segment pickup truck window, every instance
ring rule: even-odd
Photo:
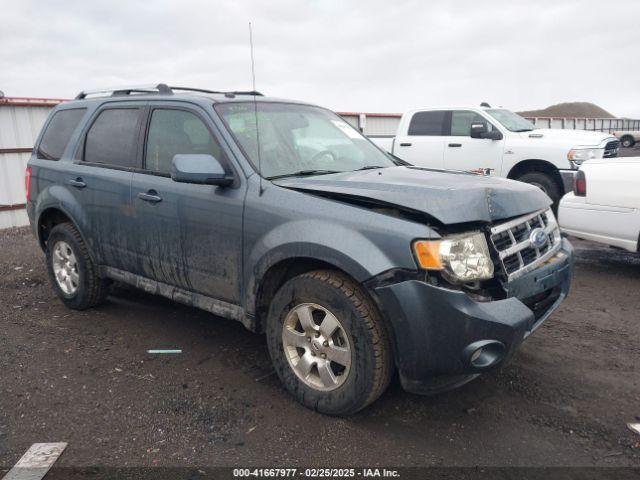
[[[360,133],[335,114],[322,108],[304,105],[264,102],[234,102],[216,104],[216,109],[256,170],[258,163],[258,137],[259,135],[261,174],[266,178],[293,174],[303,171],[341,172],[356,170],[369,167],[389,167],[395,165],[389,157],[376,147]],[[256,132],[256,118],[257,116],[259,128]]]
[[[408,131],[408,136],[442,136],[447,135],[446,121],[447,113],[446,111],[424,111],[415,113],[411,119]]]
[[[98,116],[90,128],[86,136],[84,155],[83,161],[91,163],[98,163],[124,167],[136,167],[136,155],[137,149],[138,127],[140,112],[139,108],[113,108],[103,110]]]
[[[452,111],[451,130],[451,136],[463,136],[470,137],[471,123],[486,123],[489,131],[493,129],[493,126],[487,119],[476,113],[471,111]]]
[[[59,160],[63,154],[72,134],[75,130],[86,111],[85,107],[80,109],[67,109],[56,112],[48,125],[37,150],[37,157],[41,159],[54,160]]]
[[[490,109],[485,111],[504,126],[504,127],[513,132],[522,132],[531,131],[536,128],[534,124],[513,112],[505,109]]]
[[[152,114],[148,135],[145,164],[145,169],[163,173],[169,173],[171,169],[171,163],[175,154],[211,154],[218,160],[224,163],[223,152],[219,144],[202,121],[194,114],[183,110],[169,109],[155,109]]]

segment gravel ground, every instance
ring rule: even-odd
[[[640,143],[637,143],[634,147],[630,148],[621,148],[619,152],[619,156],[622,157],[640,157]]]
[[[625,423],[640,420],[640,257],[577,240],[577,263],[573,292],[560,309],[528,340],[510,364],[456,391],[429,398],[404,393],[396,381],[374,405],[350,418],[328,418],[302,408],[283,390],[271,369],[264,339],[245,330],[240,324],[133,290],[117,290],[102,307],[83,312],[69,311],[58,301],[48,283],[42,253],[26,228],[0,232],[0,370],[0,465],[12,466],[32,443],[65,441],[70,444],[56,466],[179,466],[212,465],[421,466],[640,466],[640,437],[628,430]],[[182,348],[183,354],[157,357],[146,353],[149,348]]]

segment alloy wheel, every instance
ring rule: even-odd
[[[64,241],[59,241],[54,244],[52,254],[52,265],[56,281],[61,290],[67,295],[72,295],[76,293],[79,285],[79,277],[77,260],[75,255],[69,244]]]
[[[306,385],[317,390],[328,391],[338,388],[346,381],[351,366],[352,348],[348,334],[336,316],[323,306],[312,303],[304,303],[296,306],[288,314],[283,324],[282,339],[284,351],[289,364],[298,378],[302,380]]]

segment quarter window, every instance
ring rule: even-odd
[[[100,113],[88,132],[86,137],[84,157],[85,162],[105,164],[124,167],[136,167],[137,142],[138,134],[138,125],[140,110],[136,108],[116,108],[104,110]]]
[[[148,135],[145,165],[145,169],[163,173],[170,173],[173,157],[177,154],[209,154],[224,163],[223,153],[220,146],[204,123],[194,114],[183,110],[165,109],[155,109],[152,114]]]
[[[408,135],[413,136],[441,136],[445,135],[445,123],[446,111],[425,111],[415,113],[412,118],[409,126]]]
[[[452,111],[451,132],[451,136],[470,136],[471,125],[474,123],[485,123],[490,132],[493,128],[492,124],[485,118],[475,112],[467,111]]]
[[[87,109],[67,109],[56,112],[49,123],[40,143],[37,150],[37,157],[42,159],[55,160],[59,160],[62,156],[71,137],[85,113]]]

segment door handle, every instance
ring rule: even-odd
[[[150,190],[147,192],[142,192],[138,193],[138,198],[144,201],[152,203],[157,203],[161,201],[162,201],[162,199],[155,190]]]
[[[462,144],[458,143],[449,143],[448,146],[449,147],[453,148],[462,147]]]
[[[87,186],[86,184],[81,177],[76,177],[78,178],[67,180],[67,184],[68,184],[79,189],[83,189]]]
[[[412,143],[400,143],[399,146],[403,147],[407,147],[412,146]]]

